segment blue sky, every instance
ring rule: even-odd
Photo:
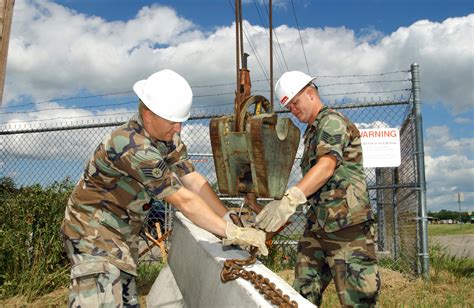
[[[374,28],[385,33],[390,33],[403,26],[408,26],[421,19],[428,19],[432,21],[442,21],[448,17],[459,16],[464,16],[474,11],[474,6],[471,0],[453,0],[449,1],[431,0],[315,0],[294,0],[295,9],[300,27],[338,27],[343,26],[358,31],[369,28]],[[83,13],[100,16],[110,21],[115,20],[125,20],[133,18],[138,10],[144,6],[156,3],[173,7],[183,17],[190,20],[205,29],[211,29],[215,27],[228,24],[234,17],[229,5],[234,5],[234,1],[224,0],[203,1],[187,0],[183,1],[169,0],[164,1],[122,0],[81,0],[62,0],[56,2]],[[275,26],[282,24],[292,26],[296,24],[291,7],[291,1],[273,1],[274,6],[273,15]],[[262,24],[255,6],[254,0],[244,1],[243,15],[254,23]],[[255,0],[259,4],[262,0]]]
[[[48,122],[54,109],[55,119],[67,119],[129,112],[133,107],[134,93],[95,100],[108,106],[92,110],[86,108],[90,101],[47,101],[58,98],[129,91],[134,81],[144,78],[161,67],[173,68],[187,77],[191,85],[211,85],[233,82],[235,67],[232,1],[171,1],[93,0],[34,1],[16,0],[10,44],[1,120],[2,124]],[[465,200],[464,209],[474,211],[474,106],[474,2],[462,0],[441,1],[433,0],[328,0],[320,1],[298,0],[273,0],[273,22],[288,68],[304,70],[309,69],[316,76],[329,76],[353,74],[371,74],[409,69],[410,63],[419,62],[421,70],[426,172],[428,184],[428,210],[447,208],[458,210],[453,195],[458,191],[464,192]],[[246,32],[260,54],[263,63],[268,63],[264,53],[268,43],[264,28],[267,24],[266,9],[259,0],[246,0],[243,7]],[[249,65],[253,72],[253,80],[265,80],[263,69],[258,67],[255,54],[250,56]],[[219,104],[216,98],[205,96],[195,99],[196,104],[206,105]],[[301,31],[309,66],[303,60],[296,19]],[[205,95],[217,89],[196,87],[195,94]],[[234,89],[230,86],[219,90],[231,93]],[[275,79],[281,74],[281,67],[275,69]],[[254,88],[266,86],[255,82]]]

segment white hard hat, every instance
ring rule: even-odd
[[[316,78],[317,77],[312,77],[302,72],[298,71],[287,71],[280,77],[275,86],[275,92],[278,100],[284,107],[292,100],[295,95]]]
[[[170,121],[177,122],[181,122],[185,121],[189,118],[193,95],[190,85],[180,74],[168,69],[156,72],[147,78],[149,79],[137,81],[132,88],[141,100],[152,112],[161,117]]]

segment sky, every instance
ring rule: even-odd
[[[223,93],[232,94],[235,81],[235,36],[233,1],[196,1],[88,0],[34,1],[16,0],[10,39],[3,104],[0,108],[0,125],[42,123],[130,113],[136,101],[131,90],[133,83],[162,68],[171,68],[185,76],[193,88],[195,106],[218,106]],[[474,211],[474,1],[460,0],[327,0],[321,1],[299,0],[279,0],[273,2],[274,47],[274,71],[275,79],[286,70],[300,70],[318,77],[318,82],[329,84],[331,76],[376,75],[385,72],[403,71],[402,78],[407,78],[410,65],[417,62],[420,66],[421,90],[428,210],[435,211],[443,209],[458,210],[455,194],[464,193],[463,210]],[[266,80],[268,76],[268,1],[246,0],[243,4],[243,13],[246,51],[250,53],[249,61],[254,89],[268,95]],[[377,83],[363,86],[365,93],[375,94],[381,85]],[[89,99],[75,100],[69,98],[94,96],[95,110]],[[335,89],[326,88],[328,100],[332,91],[349,90],[341,86]],[[340,83],[341,77],[331,82]]]

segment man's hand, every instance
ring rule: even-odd
[[[226,237],[222,241],[223,245],[231,245],[233,244],[241,246],[252,246],[257,247],[260,254],[267,256],[268,254],[268,250],[265,243],[266,237],[265,233],[263,231],[252,228],[242,228],[237,226],[231,222],[227,222],[226,231]]]
[[[262,211],[256,216],[256,221],[257,227],[261,228],[268,232],[273,232],[278,230],[289,218],[295,212],[298,205],[304,204],[307,200],[303,192],[298,188],[299,187],[294,186],[287,190],[281,200],[275,200],[266,205]]]

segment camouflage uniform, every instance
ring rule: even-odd
[[[322,294],[330,281],[334,279],[340,302],[344,306],[375,306],[380,288],[380,282],[375,253],[373,219],[363,169],[360,135],[356,126],[340,113],[323,106],[312,125],[308,126],[304,136],[304,154],[300,165],[304,176],[314,166],[323,155],[333,155],[337,160],[335,172],[319,190],[307,198],[310,206],[306,228],[298,246],[298,252],[294,288],[316,305],[321,305]]]
[[[177,133],[169,143],[152,139],[144,129],[140,116],[136,114],[128,122],[111,132],[97,148],[88,163],[82,176],[69,198],[61,228],[67,253],[72,263],[70,305],[77,306],[86,304],[96,306],[100,303],[92,301],[99,299],[102,304],[134,305],[136,301],[136,290],[134,278],[137,274],[138,246],[138,236],[145,218],[150,208],[149,203],[150,199],[162,199],[176,192],[182,185],[179,177],[194,171],[194,167],[187,157],[187,150]]]

